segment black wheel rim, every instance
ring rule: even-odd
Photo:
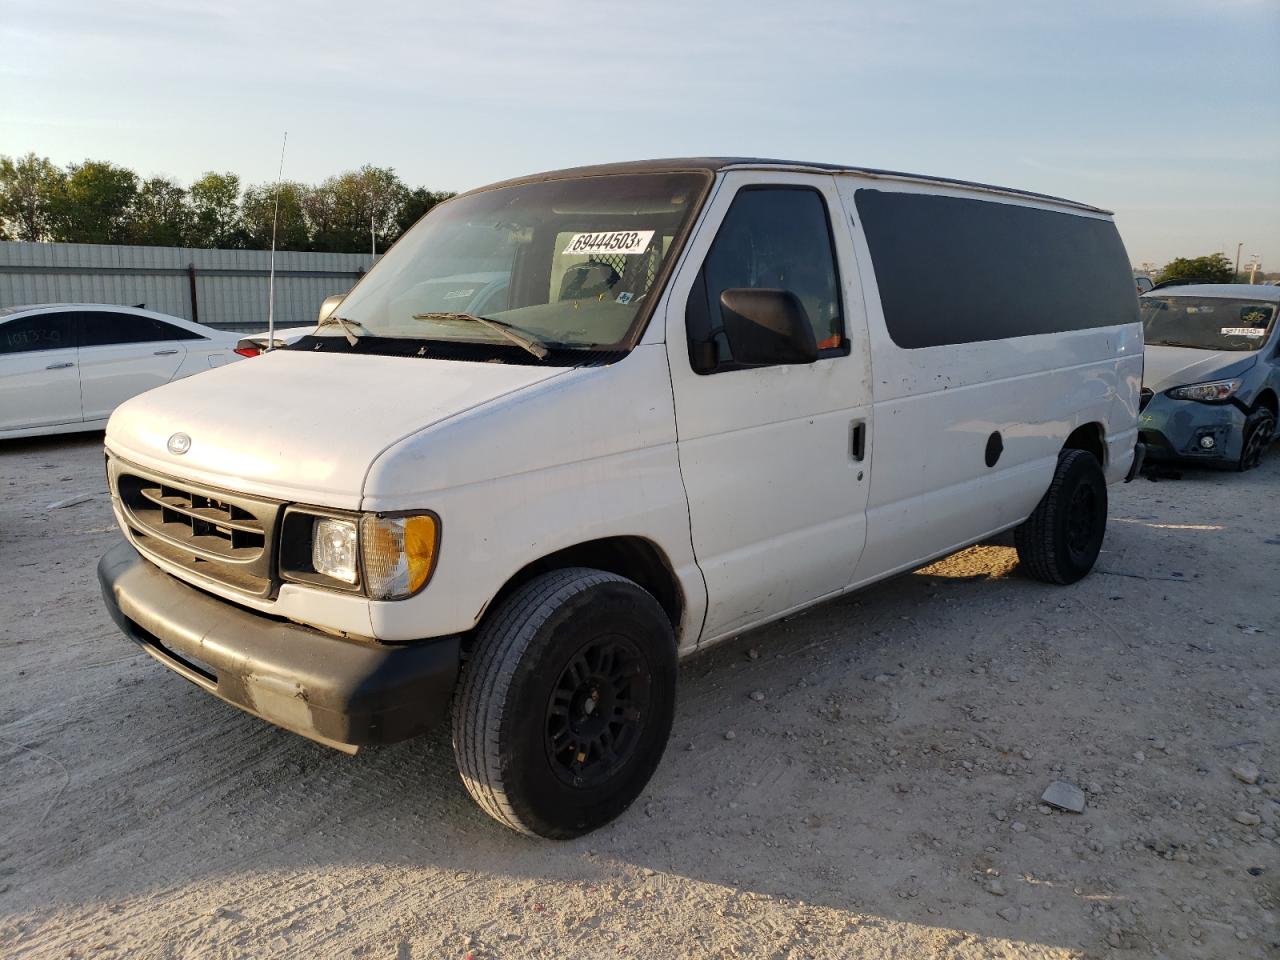
[[[1247,469],[1259,465],[1265,450],[1272,438],[1274,427],[1274,421],[1269,418],[1264,418],[1258,422],[1245,438],[1244,447],[1241,457],[1242,468]]]
[[[544,738],[549,761],[557,776],[570,787],[585,788],[597,786],[615,776],[635,754],[647,717],[652,676],[638,646],[627,637],[609,636],[588,641],[567,663],[554,687],[546,711]]]
[[[1084,559],[1091,549],[1098,529],[1101,509],[1097,491],[1090,484],[1080,484],[1074,491],[1071,497],[1067,521],[1067,548],[1075,559]]]

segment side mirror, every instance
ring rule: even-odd
[[[321,304],[318,315],[317,324],[321,323],[331,315],[345,298],[346,294],[338,294],[327,297]]]
[[[818,351],[812,327],[803,304],[791,290],[736,288],[723,291],[720,298],[724,331],[735,363],[747,365],[809,364],[817,361]]]

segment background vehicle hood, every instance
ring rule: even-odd
[[[1143,384],[1157,393],[1174,387],[1237,376],[1253,366],[1258,356],[1254,352],[1218,351],[1166,346],[1146,345],[1144,353],[1145,362]]]
[[[568,372],[565,367],[543,367],[382,356],[279,351],[168,384],[134,398],[117,408],[107,427],[106,446],[111,453],[155,470],[247,493],[349,509],[359,508],[367,470],[382,451],[406,437],[483,404]],[[167,451],[168,438],[179,431],[191,437],[189,452],[176,456]]]

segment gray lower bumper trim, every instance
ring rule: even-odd
[[[350,753],[362,745],[394,742],[422,733],[445,716],[459,669],[460,639],[449,637],[398,645],[344,639],[307,627],[264,616],[211,596],[180,581],[145,560],[129,543],[123,543],[106,553],[97,567],[108,613],[126,635],[171,669],[218,697],[272,723]]]

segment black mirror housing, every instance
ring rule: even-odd
[[[810,364],[818,360],[818,350],[812,327],[803,304],[792,291],[777,289],[736,288],[723,291],[720,298],[724,330],[735,364],[748,365]]]

